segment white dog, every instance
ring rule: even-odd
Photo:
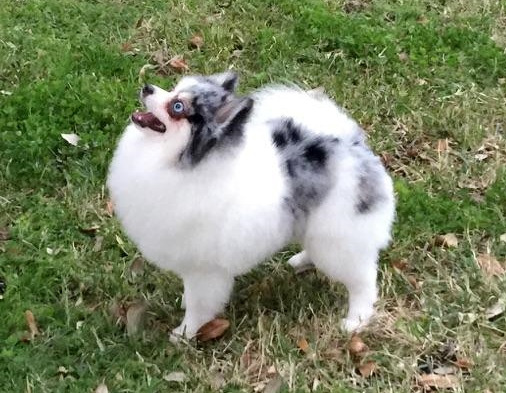
[[[363,327],[373,314],[377,293],[376,281],[378,252],[388,245],[395,207],[392,183],[380,161],[367,146],[363,130],[324,94],[285,87],[269,87],[246,97],[237,97],[234,92],[237,82],[236,74],[227,72],[217,75],[184,77],[171,92],[146,84],[139,95],[148,112],[135,112],[119,143],[109,170],[108,186],[117,215],[126,232],[147,259],[161,268],[169,269],[181,277],[184,283],[185,317],[172,335],[193,337],[201,326],[221,312],[228,301],[236,276],[246,272],[292,242],[300,243],[304,250],[290,259],[288,263],[297,268],[312,264],[332,279],[343,283],[349,292],[349,309],[342,328],[351,331]]]

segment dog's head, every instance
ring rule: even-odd
[[[192,76],[184,77],[171,92],[152,85],[146,85],[141,89],[140,98],[146,108],[146,112],[135,112],[131,117],[132,122],[142,131],[146,138],[153,138],[166,146],[165,152],[168,158],[185,166],[194,166],[200,162],[213,151],[227,148],[239,144],[243,135],[243,126],[253,106],[253,100],[248,97],[239,98],[234,93],[237,83],[237,76],[233,71],[209,76]]]

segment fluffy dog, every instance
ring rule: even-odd
[[[120,140],[111,163],[107,182],[117,216],[125,231],[147,259],[161,268],[173,271],[183,279],[186,312],[182,324],[173,331],[174,336],[194,337],[201,326],[223,311],[233,288],[234,277],[246,272],[292,242],[300,243],[303,250],[288,261],[296,269],[312,263],[330,278],[342,282],[349,292],[349,310],[341,326],[349,332],[365,326],[374,312],[374,304],[377,299],[377,264],[379,251],[388,245],[395,207],[392,182],[380,161],[367,146],[363,130],[322,92],[308,92],[292,87],[272,86],[245,97],[236,96],[237,74],[230,72],[208,76],[186,76],[170,92],[148,84],[143,87],[140,96],[147,112],[135,112]]]

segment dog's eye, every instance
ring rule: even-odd
[[[177,100],[172,103],[172,110],[174,114],[181,114],[183,113],[185,109],[184,104],[182,101]]]

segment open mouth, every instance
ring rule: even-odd
[[[141,127],[149,128],[154,131],[162,133],[166,131],[166,127],[153,113],[149,112],[134,112],[131,116],[132,122]]]

